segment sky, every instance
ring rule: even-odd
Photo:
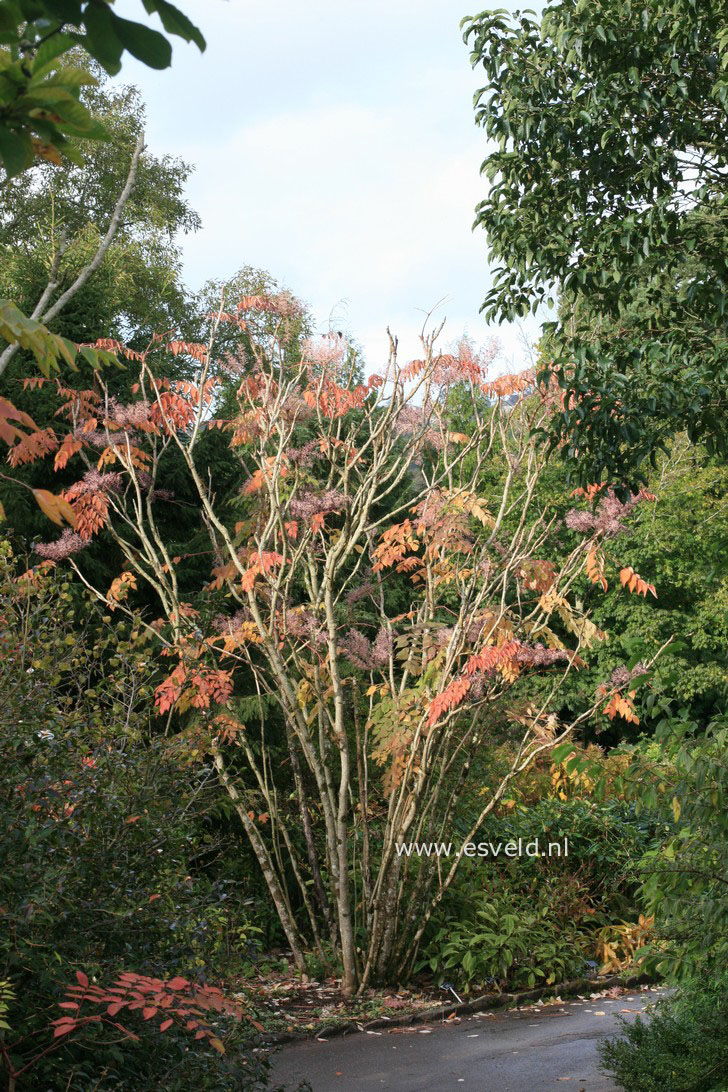
[[[310,307],[320,331],[343,328],[364,350],[368,370],[378,370],[387,354],[387,325],[399,336],[403,358],[418,356],[418,337],[428,311],[447,322],[440,341],[443,349],[465,333],[482,343],[497,335],[503,347],[497,371],[529,366],[527,344],[538,336],[538,323],[489,329],[478,311],[490,283],[485,233],[472,227],[477,203],[487,191],[478,171],[487,151],[484,135],[475,125],[471,98],[480,81],[461,36],[459,19],[480,9],[463,0],[219,0],[175,0],[180,8],[200,27],[208,42],[205,54],[175,38],[172,68],[158,73],[126,58],[120,80],[138,85],[148,106],[147,143],[155,155],[174,154],[196,166],[186,191],[204,226],[197,234],[182,238],[185,280],[195,290],[208,278],[225,279],[247,264],[266,270]],[[148,21],[140,0],[116,0],[118,14]]]

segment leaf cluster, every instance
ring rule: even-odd
[[[63,65],[62,58],[78,45],[110,74],[118,73],[125,51],[155,70],[170,66],[172,49],[168,37],[153,28],[117,15],[112,6],[114,0],[5,0],[0,8],[0,160],[9,179],[28,168],[38,156],[60,165],[63,156],[77,163],[81,162],[77,141],[105,139],[105,130],[79,98],[82,87],[96,83],[86,68]],[[142,0],[147,14],[158,13],[165,31],[205,49],[205,40],[191,21],[168,0]]]

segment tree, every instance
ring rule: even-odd
[[[306,943],[341,960],[345,994],[410,973],[426,924],[456,875],[460,852],[512,783],[540,755],[555,750],[598,706],[613,699],[630,708],[630,697],[608,686],[567,724],[551,711],[562,679],[582,663],[581,653],[604,636],[566,595],[587,553],[582,541],[558,567],[548,557],[552,525],[532,504],[543,461],[530,436],[552,413],[550,393],[541,389],[511,405],[510,395],[533,388],[532,374],[488,380],[486,363],[465,343],[456,354],[437,354],[433,335],[423,336],[423,358],[401,367],[394,338],[385,374],[360,383],[345,374],[346,347],[336,335],[305,343],[292,359],[290,338],[298,338],[300,312],[290,295],[248,297],[217,318],[249,334],[252,358],[228,364],[238,383],[235,412],[223,420],[215,416],[217,382],[209,375],[215,347],[172,340],[141,354],[125,351],[139,367],[137,396],[126,406],[107,398],[100,376],[93,390],[73,393],[68,405],[73,427],[60,448],[86,471],[64,494],[75,529],[36,549],[46,561],[69,561],[84,582],[82,548],[102,527],[124,555],[124,568],[109,589],[95,588],[99,599],[125,612],[143,584],[153,588],[162,616],[139,623],[170,661],[170,673],[157,689],[157,706],[211,756],[259,863],[298,966]],[[453,857],[434,869],[402,848],[408,842],[442,842],[469,778],[473,760],[493,729],[509,725],[505,696],[519,674],[542,671],[551,677],[544,700],[508,728],[515,741],[512,762],[485,795]],[[172,450],[179,452],[194,482],[212,557],[212,580],[190,601],[181,594],[186,564],[160,535],[158,476]],[[220,429],[244,472],[244,488],[226,497],[200,464],[204,437]],[[507,465],[502,487],[488,502],[473,487],[496,454]],[[197,362],[195,383],[170,380],[164,375],[171,354]],[[470,405],[468,433],[453,430],[450,397]]]
[[[77,163],[81,162],[76,141],[80,139],[106,139],[105,129],[80,100],[81,88],[97,82],[86,68],[62,63],[65,56],[78,45],[110,74],[118,73],[125,50],[152,68],[162,69],[171,65],[171,45],[162,33],[145,25],[119,17],[112,8],[113,0],[2,0],[0,7],[0,160],[9,179],[27,169],[37,156],[59,165],[63,156]],[[196,43],[202,51],[206,44],[199,30],[169,0],[142,0],[147,13],[157,13],[166,32]]]
[[[555,374],[563,392],[563,407],[548,429],[551,448],[559,447],[582,486],[606,478],[619,484],[644,481],[643,463],[680,430],[726,456],[726,280],[728,273],[726,242],[728,143],[726,136],[728,31],[722,2],[685,0],[602,0],[597,5],[568,0],[549,3],[539,24],[531,15],[488,11],[463,21],[474,64],[482,64],[488,81],[476,96],[476,120],[498,147],[483,162],[491,189],[478,207],[476,223],[487,231],[491,253],[500,264],[483,307],[490,318],[511,319],[561,295],[558,319],[545,325],[543,372]]]
[[[171,156],[156,157],[144,145],[144,106],[135,87],[112,88],[105,84],[83,95],[104,123],[110,138],[104,142],[87,142],[84,167],[69,166],[59,171],[53,164],[39,162],[0,190],[0,296],[14,297],[19,307],[30,314],[30,324],[41,324],[63,338],[75,371],[65,376],[65,386],[85,386],[84,368],[99,362],[98,352],[87,345],[98,338],[123,337],[130,345],[145,347],[157,329],[171,329],[187,319],[186,291],[182,283],[178,233],[197,229],[200,220],[182,195],[190,167]],[[56,425],[55,413],[62,403],[54,389],[46,387],[44,398],[32,397],[22,386],[28,375],[29,353],[21,351],[13,329],[4,331],[11,342],[0,351],[0,394],[19,411],[28,413],[38,431],[47,433]],[[39,514],[25,485],[37,486],[34,468],[14,468],[15,487],[3,478],[2,500],[14,510],[14,528],[31,540],[38,530]],[[134,377],[116,366],[108,380],[116,396],[125,399]],[[56,370],[49,360],[40,360],[47,375]],[[114,354],[105,354],[109,363],[115,364]],[[88,346],[79,354],[79,343]]]
[[[132,344],[146,343],[155,330],[177,326],[185,314],[180,277],[180,255],[176,235],[198,229],[200,221],[183,196],[183,186],[192,168],[171,156],[155,157],[144,145],[145,109],[136,88],[101,86],[84,94],[84,100],[106,127],[108,141],[86,143],[84,167],[70,166],[61,171],[49,164],[39,164],[5,186],[0,196],[0,296],[11,297],[34,318],[77,342],[120,335]],[[7,346],[0,356],[0,374],[6,370],[18,344]]]
[[[0,9],[0,156],[8,179],[30,168],[37,155],[56,164],[62,163],[61,150],[75,163],[81,162],[74,139],[105,139],[106,132],[80,101],[81,89],[97,82],[86,68],[67,63],[69,51],[79,46],[111,74],[119,71],[121,57],[125,49],[154,67],[167,67],[172,51],[165,36],[142,25],[118,18],[109,6],[114,0],[4,0]],[[53,250],[48,282],[34,308],[34,315],[29,318],[9,299],[0,298],[0,335],[8,344],[2,362],[4,368],[18,347],[31,351],[42,373],[47,376],[63,362],[74,370],[79,356],[95,367],[118,363],[111,352],[80,346],[49,331],[38,318],[45,314],[55,315],[85,284],[101,263],[114,237],[135,180],[144,139],[138,134],[125,184],[119,195],[108,228],[91,259],[65,293],[45,311],[57,287],[58,264],[63,256],[64,243]],[[147,12],[158,12],[165,29],[205,48],[204,40],[195,26],[167,0],[143,0]],[[39,432],[33,420],[4,397],[0,401],[0,439],[10,444],[28,435],[20,426]],[[56,500],[53,511],[61,511]]]

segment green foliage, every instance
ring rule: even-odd
[[[660,973],[679,980],[701,971],[707,977],[715,977],[728,959],[728,762],[728,717],[717,718],[704,728],[685,715],[666,717],[657,727],[655,741],[660,759],[656,760],[653,750],[631,771],[630,780],[638,779],[635,792],[642,805],[660,816],[668,831],[660,846],[648,852],[643,862],[643,896],[647,907],[656,917],[659,939],[650,954],[650,961]]]
[[[3,1031],[9,1031],[10,1027],[7,1022],[7,1018],[9,1007],[15,997],[14,992],[9,982],[2,980],[0,983],[0,1034]]]
[[[164,977],[179,974],[204,981],[248,970],[259,949],[259,928],[248,917],[246,903],[252,900],[248,850],[229,832],[218,808],[219,792],[213,770],[202,763],[184,765],[170,740],[155,733],[150,705],[155,678],[152,648],[132,636],[132,624],[101,616],[80,590],[50,569],[37,570],[27,579],[4,544],[0,567],[2,629],[0,665],[0,738],[4,759],[0,781],[0,822],[5,833],[0,848],[0,975],[14,990],[7,1017],[16,1068],[28,1060],[57,1010],[63,987],[78,969],[104,980],[124,969]],[[218,1089],[248,1087],[246,1075],[263,1070],[246,1046],[243,1033],[221,1025],[219,1033],[232,1052],[220,1060],[214,1050],[192,1057],[186,1034],[154,1035],[144,1024],[141,1043],[117,1045],[99,1032],[83,1045],[65,1044],[33,1070],[34,1078],[46,1088],[123,1088]]]
[[[719,981],[713,983],[697,980],[687,983],[677,996],[659,1001],[655,1015],[647,1022],[636,1016],[634,1023],[624,1023],[622,1036],[606,1041],[599,1047],[603,1067],[613,1075],[625,1092],[725,1092],[728,1069],[728,978],[724,973]]]
[[[576,797],[568,800],[544,799],[490,820],[478,837],[486,833],[492,838],[531,840],[538,837],[540,842],[559,841],[568,836],[569,854],[564,857],[554,856],[546,859],[522,858],[517,862],[518,873],[523,876],[552,878],[568,887],[572,877],[577,876],[588,894],[589,905],[613,918],[627,916],[635,912],[637,904],[637,864],[654,837],[654,821],[650,815],[637,816],[634,807],[618,799],[595,800]]]
[[[113,353],[100,349],[94,349],[84,346],[79,348],[67,339],[53,333],[40,323],[24,315],[11,300],[0,299],[0,336],[10,343],[15,343],[32,353],[39,368],[45,376],[59,370],[62,362],[76,372],[78,359],[83,359],[94,368],[100,368],[113,364],[118,365],[118,361]]]
[[[108,230],[117,202],[125,187],[135,146],[146,125],[146,110],[137,89],[127,86],[116,87],[104,78],[97,87],[83,91],[82,100],[105,127],[108,138],[105,142],[84,142],[84,166],[67,165],[61,170],[41,161],[0,190],[0,297],[11,297],[22,311],[32,314],[50,279],[55,285],[45,304],[46,312],[72,284],[92,258]],[[187,314],[185,293],[181,284],[179,235],[197,230],[200,222],[183,194],[191,167],[173,156],[157,156],[146,146],[139,157],[133,186],[112,242],[99,267],[57,316],[48,321],[52,330],[76,342],[91,342],[99,338],[118,338],[138,349],[145,348],[154,333],[183,326]]]
[[[646,485],[657,500],[640,502],[631,511],[621,532],[602,539],[598,545],[606,560],[607,589],[590,581],[585,569],[574,585],[577,598],[607,638],[592,645],[583,667],[568,678],[559,693],[559,714],[564,720],[585,707],[601,684],[608,682],[616,669],[635,666],[662,651],[648,677],[636,687],[635,705],[641,724],[632,726],[618,716],[612,722],[601,712],[583,727],[584,738],[607,748],[651,732],[662,716],[665,703],[675,702],[703,724],[725,709],[728,692],[728,674],[725,651],[728,634],[728,536],[725,514],[728,497],[728,477],[725,464],[681,434],[670,443],[667,453],[659,457]],[[560,523],[556,547],[564,557],[582,542],[589,542],[587,535],[571,530],[562,522],[571,508],[590,513],[590,505],[572,495],[564,465],[553,459],[538,486],[538,506]],[[524,706],[548,699],[548,679],[530,677],[517,682],[515,689]],[[628,565],[656,587],[656,597],[630,594],[621,584],[618,573]],[[496,490],[504,469],[495,458],[484,472],[481,491]]]
[[[640,898],[646,914],[655,917],[655,932],[639,953],[647,968],[673,981],[682,981],[699,973],[707,980],[716,980],[725,965],[728,952],[728,823],[726,807],[728,796],[728,717],[717,716],[706,726],[691,718],[687,709],[673,711],[663,702],[664,716],[656,725],[654,738],[613,752],[613,766],[622,763],[622,772],[608,780],[604,764],[574,752],[566,765],[594,779],[598,793],[619,794],[632,801],[637,812],[655,824],[655,843],[647,846],[634,875],[640,879]]]
[[[545,798],[490,818],[474,838],[475,842],[507,843],[521,838],[524,846],[538,838],[540,848],[568,837],[568,856],[525,856],[508,862],[502,857],[464,860],[457,880],[446,897],[428,937],[420,966],[471,988],[490,982],[515,987],[557,982],[585,973],[587,963],[596,959],[597,932],[605,923],[637,916],[637,865],[652,839],[653,822],[636,816],[633,808],[615,799],[601,802],[578,798],[565,801]]]
[[[583,485],[605,477],[620,482],[640,480],[642,463],[680,429],[726,456],[726,279],[728,275],[724,174],[728,160],[726,133],[728,35],[722,2],[686,0],[605,0],[597,6],[577,0],[552,0],[539,23],[532,15],[487,11],[465,21],[465,39],[471,43],[473,64],[482,64],[487,82],[475,97],[477,121],[497,147],[482,164],[491,188],[477,210],[477,223],[486,229],[491,253],[499,264],[484,307],[490,318],[513,318],[561,295],[559,320],[546,326],[543,378],[556,376],[565,400],[549,435]]]
[[[118,16],[111,6],[114,0],[4,0],[0,8],[0,160],[9,179],[30,167],[37,155],[59,165],[64,155],[73,162],[81,162],[77,141],[105,139],[106,131],[80,98],[81,88],[96,82],[84,67],[73,67],[63,63],[64,57],[77,45],[111,74],[118,73],[125,50],[151,68],[164,69],[171,63],[171,44],[161,32]],[[196,43],[201,50],[206,46],[200,31],[169,0],[142,0],[148,14],[157,13],[166,32]]]
[[[595,943],[593,923],[587,916],[577,919],[563,915],[563,891],[554,885],[536,882],[532,887],[513,885],[500,890],[496,888],[472,893],[467,920],[445,922],[434,934],[419,966],[427,966],[441,979],[452,976],[467,989],[490,983],[520,987],[561,982],[584,972],[586,962],[594,957]]]

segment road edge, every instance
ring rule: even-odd
[[[275,1046],[297,1041],[316,1039],[320,1040],[329,1039],[351,1033],[358,1034],[385,1028],[401,1027],[446,1020],[452,1016],[468,1015],[491,1009],[499,1009],[550,996],[569,996],[585,990],[605,989],[615,986],[631,988],[645,984],[654,984],[660,980],[655,976],[647,974],[626,976],[622,975],[575,979],[562,983],[516,992],[493,992],[484,994],[470,1002],[457,1003],[388,1018],[382,1017],[366,1022],[354,1020],[322,1028],[314,1032],[297,1031],[266,1035],[267,1044]]]

